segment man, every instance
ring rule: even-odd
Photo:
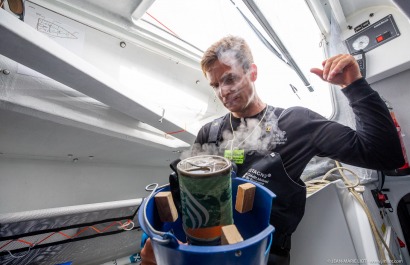
[[[238,37],[228,36],[213,44],[205,53],[201,62],[201,67],[216,95],[229,111],[227,115],[203,126],[199,132],[192,151],[193,155],[212,152],[233,159],[237,166],[237,175],[259,183],[272,190],[277,196],[272,207],[270,223],[275,227],[275,233],[269,256],[268,265],[290,264],[291,235],[295,230],[304,213],[306,194],[305,186],[300,177],[307,163],[315,156],[325,156],[346,163],[362,167],[384,170],[401,167],[404,163],[398,135],[388,110],[376,91],[373,91],[362,77],[355,59],[350,55],[337,55],[322,62],[323,69],[314,68],[310,71],[329,83],[341,86],[356,116],[356,130],[327,119],[312,111],[301,107],[294,107],[283,109],[267,105],[257,94],[254,83],[257,79],[257,67],[254,63],[250,49],[244,40]],[[144,249],[143,260],[145,253],[148,249]]]

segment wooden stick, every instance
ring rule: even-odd
[[[177,220],[178,216],[177,210],[174,203],[171,192],[159,192],[159,193],[155,195],[155,201],[160,219],[163,222],[174,222]]]
[[[253,206],[255,193],[256,189],[256,186],[250,183],[246,183],[238,186],[236,200],[235,209],[240,213],[244,213],[252,210]]]
[[[243,239],[239,232],[237,228],[234,224],[230,225],[224,226],[222,228],[221,245],[228,245],[237,243],[243,241]]]

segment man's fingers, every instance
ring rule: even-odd
[[[151,242],[152,241],[148,238],[142,250],[141,251],[141,261],[142,259],[141,265],[156,265],[155,255],[154,254]]]
[[[335,67],[338,63],[340,60],[340,56],[342,55],[337,55],[332,57],[327,60],[326,61],[323,70],[323,79],[325,80],[329,80],[329,76],[332,72],[333,73]]]
[[[336,58],[335,59],[332,63],[330,67],[327,79],[330,81],[331,80],[337,75],[343,73],[343,71],[345,68],[346,67],[352,63],[352,62],[349,55],[345,54],[347,55],[341,55]]]
[[[329,81],[330,81],[337,75],[343,73],[343,71],[346,67],[351,65],[351,64],[355,62],[351,59],[354,58],[348,54],[343,54],[341,55],[337,55],[332,57],[325,61],[325,63],[323,71],[323,79]]]
[[[358,79],[362,77],[359,67],[355,59],[352,55],[348,54],[340,54],[327,59],[322,62],[323,70],[316,68],[312,68],[311,72],[317,75],[327,82],[345,87],[353,82]]]
[[[322,70],[318,68],[312,68],[311,67],[310,72],[318,76],[319,77],[324,80],[323,77],[323,70]]]

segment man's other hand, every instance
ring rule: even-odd
[[[155,265],[157,264],[156,261],[150,238],[148,238],[140,254],[141,256],[141,265]]]
[[[316,68],[312,68],[310,71],[318,76],[323,80],[332,84],[339,85],[343,87],[343,88],[349,85],[353,82],[361,78],[362,76],[357,62],[353,56],[349,54],[338,54],[340,55],[333,56],[322,62],[323,69]]]

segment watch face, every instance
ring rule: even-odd
[[[364,35],[363,35],[359,37],[352,43],[352,47],[356,50],[361,50],[367,47],[370,41],[368,36]]]

